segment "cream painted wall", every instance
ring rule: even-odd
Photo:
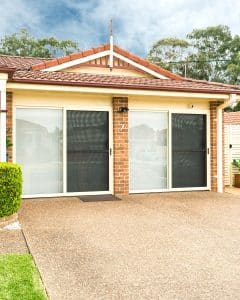
[[[141,77],[154,78],[150,74],[139,72],[135,70],[120,68],[113,68],[112,71],[108,68],[94,67],[82,66],[78,68],[71,68],[63,70],[65,72],[87,73],[94,74],[114,75],[127,76]]]
[[[26,92],[21,91],[13,93],[13,106],[30,106],[61,107],[81,107],[86,109],[106,107],[112,107],[112,99],[111,95],[91,95],[87,94],[60,92],[62,93],[56,92],[34,92],[36,91]]]
[[[61,92],[21,91],[17,91],[13,93],[13,106],[35,106],[58,107],[76,107],[91,108],[112,107],[112,97],[118,95],[105,94],[107,95],[95,94],[77,93]],[[140,96],[129,96],[129,109],[131,110],[135,109],[158,110],[181,110],[189,112],[189,113],[200,110],[209,110],[209,99],[199,99],[179,97],[178,98],[174,97]],[[192,104],[194,107],[190,108]]]
[[[150,110],[181,110],[185,111],[185,110],[189,113],[200,110],[209,110],[209,101],[208,99],[204,99],[182,98],[160,97],[152,97],[146,96],[142,97],[130,96],[129,99],[129,109],[131,110],[136,109],[145,110],[143,109]],[[190,107],[193,105],[193,108]]]

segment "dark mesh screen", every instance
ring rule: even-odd
[[[206,115],[188,114],[172,114],[172,182],[173,188],[190,187],[203,187],[207,185],[206,166],[206,156],[207,152],[206,137]]]
[[[105,191],[109,191],[109,141],[108,112],[96,111],[71,111],[67,111],[67,192]]]

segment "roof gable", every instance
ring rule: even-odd
[[[112,64],[112,68],[109,67],[111,62],[110,61],[110,57],[108,56],[103,56],[105,57],[100,57],[93,60],[88,61],[88,62],[73,66],[69,68],[64,69],[63,71],[66,72],[81,73],[96,74],[108,75],[113,76],[111,75],[126,76],[143,77],[150,78],[154,78],[154,76],[141,70],[140,69],[135,67],[128,63],[127,62],[115,57],[113,57]]]
[[[57,58],[47,61],[42,62],[32,66],[32,70],[37,71],[43,70],[44,71],[59,71],[71,68],[88,63],[94,61],[100,58],[110,57],[110,44],[106,44],[100,46],[83,51],[71,54],[63,57]],[[183,78],[180,76],[172,73],[164,69],[153,64],[148,61],[125,50],[115,45],[113,47],[113,57],[115,62],[118,60],[126,66],[127,65],[135,69],[150,75],[155,78],[164,79],[173,79],[180,80]]]

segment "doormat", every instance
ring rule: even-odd
[[[108,201],[121,201],[121,199],[113,195],[108,194],[106,195],[93,195],[79,196],[79,199],[84,202],[91,202]]]

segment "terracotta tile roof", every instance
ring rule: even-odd
[[[79,52],[68,55],[63,57],[57,58],[51,60],[38,63],[37,64],[32,66],[32,70],[42,70],[51,67],[55,66],[77,59],[89,56],[100,52],[105,51],[110,49],[110,44],[105,44],[100,46]],[[153,64],[146,60],[123,49],[118,46],[114,45],[113,50],[117,53],[128,58],[136,63],[143,65],[145,67],[149,68],[149,69],[169,78],[179,80],[183,79],[182,77],[176,74],[171,73],[171,72]]]
[[[0,55],[0,70],[9,73],[9,80],[16,82],[35,83],[40,84],[71,85],[80,86],[123,88],[134,89],[159,90],[193,92],[218,93],[226,94],[235,93],[240,94],[240,86],[226,85],[227,84],[209,82],[183,78],[159,67],[137,56],[126,51],[118,46],[114,45],[114,51],[152,70],[170,78],[171,79],[155,79],[138,77],[99,75],[78,73],[56,72],[48,72],[40,71],[44,68],[59,64],[82,57],[83,57],[109,49],[109,44],[105,44],[91,49],[76,53],[67,56],[54,59],[47,59],[31,57],[12,56]]]
[[[190,92],[215,93],[228,94],[233,93],[240,94],[240,88],[225,85],[221,85],[207,82],[185,80],[163,79],[155,79],[139,77],[121,76],[111,76],[107,75],[78,73],[62,72],[25,71],[15,71],[11,80],[14,82],[19,82],[43,84],[47,84],[64,85],[86,87],[95,87],[122,88],[131,89],[154,90],[179,91]]]
[[[202,80],[189,78],[182,78],[186,81],[193,82],[203,83],[210,84],[214,84],[216,86],[220,86],[230,88],[228,87],[232,87],[234,89],[240,89],[240,85],[235,85],[229,84],[218,82],[211,82],[206,80]]]
[[[229,124],[239,124],[240,126],[240,111],[238,112],[225,112],[224,115],[224,123]]]
[[[14,68],[18,70],[26,70],[30,68],[31,66],[48,60],[48,59],[37,58],[33,57],[28,57],[14,56],[4,55],[0,55],[0,68],[5,67]]]

